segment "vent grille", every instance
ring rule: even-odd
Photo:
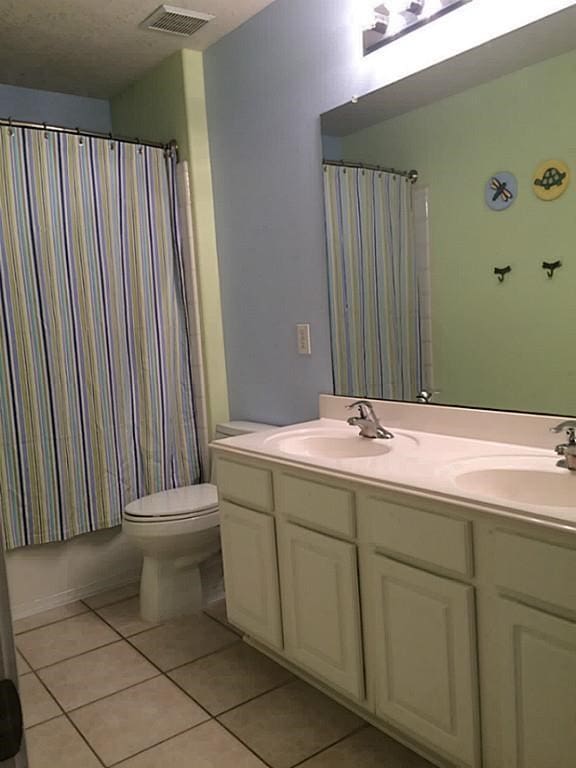
[[[141,26],[147,29],[157,31],[188,37],[195,33],[215,17],[212,15],[171,6],[161,5],[148,17],[142,22]]]

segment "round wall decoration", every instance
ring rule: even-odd
[[[563,161],[555,160],[549,160],[540,164],[533,175],[532,182],[532,187],[536,196],[543,200],[548,201],[556,199],[562,195],[570,184],[570,171],[567,165]]]
[[[492,210],[501,211],[510,207],[516,199],[518,191],[518,185],[516,177],[510,172],[503,171],[494,174],[488,179],[485,189],[485,199],[486,203]]]

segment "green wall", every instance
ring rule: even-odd
[[[554,202],[540,202],[531,189],[532,172],[540,162],[552,158],[562,159],[576,174],[576,52],[571,52],[366,129],[343,139],[344,159],[419,170],[421,183],[430,187],[430,205],[435,385],[441,390],[438,401],[463,405],[560,413],[576,413],[576,178],[563,196]],[[514,206],[503,212],[492,212],[484,202],[484,185],[492,173],[507,170],[517,175],[520,190]],[[564,266],[551,281],[547,279],[540,262],[561,259]],[[493,267],[511,264],[514,272],[500,285],[493,273]]]
[[[168,142],[174,138],[178,142],[181,160],[188,160],[194,221],[194,236],[197,262],[204,358],[207,388],[207,403],[211,433],[219,421],[227,420],[229,416],[226,371],[225,364],[211,174],[202,53],[186,50],[177,52],[165,60],[157,67],[112,100],[112,119],[114,132],[143,139]]]

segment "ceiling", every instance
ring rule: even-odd
[[[574,49],[576,38],[576,5],[566,9],[420,72],[410,77],[366,95],[354,103],[349,102],[322,115],[322,133],[331,136],[344,136],[442,99],[522,68]]]
[[[121,91],[174,51],[186,48],[202,51],[270,4],[274,0],[168,0],[167,4],[215,15],[215,19],[190,38],[139,29],[139,24],[161,4],[160,0],[0,0],[0,83],[101,98],[107,98]]]

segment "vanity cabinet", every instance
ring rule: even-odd
[[[501,699],[503,722],[503,765],[507,768],[573,768],[576,763],[576,624],[501,597],[499,627],[501,632],[502,650]]]
[[[440,752],[455,758],[464,765],[476,765],[478,749],[478,723],[474,606],[474,588],[401,563],[372,551],[366,556],[365,621],[370,648],[367,659],[367,674],[372,681],[376,715],[413,734]]]
[[[285,631],[285,648],[287,656],[295,663],[357,700],[364,698],[364,681],[356,545],[285,522],[280,529],[281,592]]]
[[[275,521],[273,517],[222,499],[220,503],[220,523],[226,593],[227,612],[230,621],[248,634],[277,649],[283,649],[275,527]]]
[[[229,620],[258,644],[378,726],[419,749],[439,766],[465,768],[574,768],[576,751],[576,538],[573,533],[486,510],[391,489],[326,472],[257,459],[217,448],[222,540]]]

